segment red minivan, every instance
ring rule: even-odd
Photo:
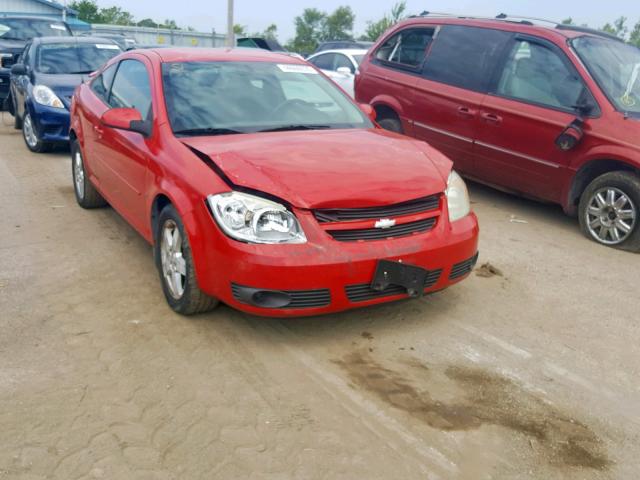
[[[566,25],[541,26],[527,20],[507,18],[485,19],[424,15],[401,22],[381,37],[362,62],[355,83],[357,101],[373,104],[379,124],[385,128],[426,141],[452,159],[457,170],[469,178],[513,192],[562,205],[567,214],[578,214],[583,232],[598,243],[640,252],[640,50],[602,32]]]

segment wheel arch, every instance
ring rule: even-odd
[[[573,215],[577,214],[578,205],[582,194],[589,184],[596,178],[603,174],[614,171],[630,171],[640,175],[640,168],[629,161],[611,158],[602,158],[600,159],[595,159],[585,162],[576,172],[572,179],[568,190],[564,207],[566,213]]]

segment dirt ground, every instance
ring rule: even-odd
[[[0,232],[0,479],[472,479],[636,479],[640,470],[640,322],[638,293],[640,256],[601,247],[582,238],[575,220],[564,216],[559,207],[538,204],[473,184],[469,188],[482,229],[479,269],[462,284],[422,299],[311,319],[271,320],[245,315],[224,306],[207,315],[187,319],[171,312],[165,303],[149,247],[113,210],[83,211],[74,202],[68,153],[29,154],[7,115],[0,130],[0,197],[3,217]]]

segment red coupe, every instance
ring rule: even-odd
[[[243,311],[268,316],[313,315],[418,296],[450,286],[469,274],[477,259],[478,223],[470,208],[466,185],[452,169],[452,162],[425,143],[378,128],[371,106],[359,106],[314,67],[294,57],[256,50],[159,49],[128,52],[112,59],[89,82],[79,86],[73,97],[71,132],[72,171],[77,202],[86,209],[110,204],[152,245],[168,305],[182,315],[208,311],[221,301]]]

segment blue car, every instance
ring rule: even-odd
[[[71,98],[76,87],[88,78],[89,74],[98,69],[111,58],[121,53],[122,49],[112,40],[95,37],[40,37],[32,40],[26,47],[17,64],[13,65],[11,72],[11,93],[14,103],[15,126],[22,129],[25,142],[30,151],[42,153],[49,150],[53,145],[67,143],[69,139],[69,123]]]

